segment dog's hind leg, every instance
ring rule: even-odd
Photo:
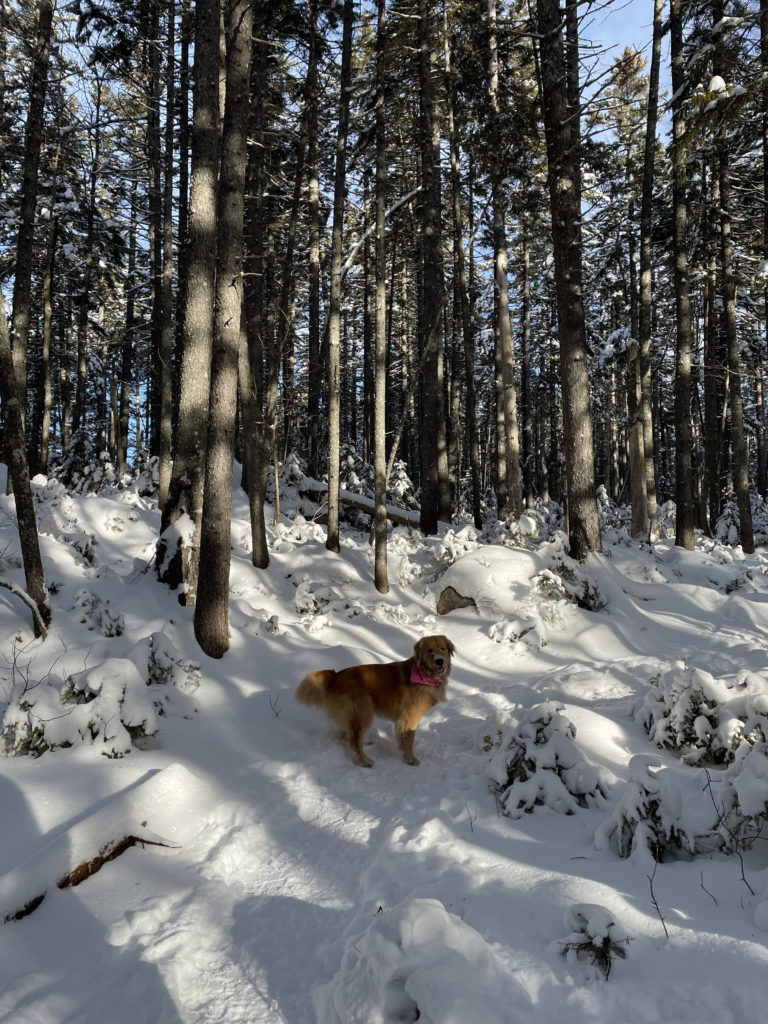
[[[346,739],[360,765],[366,767],[372,767],[374,763],[363,751],[363,742],[366,734],[373,722],[374,716],[373,709],[368,702],[357,701],[350,714],[347,722]]]

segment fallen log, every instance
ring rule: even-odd
[[[339,494],[339,502],[344,505],[355,508],[373,517],[375,513],[375,505],[373,500],[366,497],[349,491],[341,490]],[[387,505],[387,519],[396,524],[418,528],[420,521],[420,515],[418,511],[412,511]],[[327,488],[305,487],[299,489],[299,496],[307,498],[320,508],[327,503]]]

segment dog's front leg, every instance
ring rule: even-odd
[[[396,736],[399,748],[406,763],[414,766],[420,763],[413,751],[415,732],[415,728],[408,728],[408,722],[400,720],[396,724]]]

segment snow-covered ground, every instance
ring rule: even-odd
[[[663,540],[652,549],[612,542],[581,571],[596,611],[581,609],[558,590],[562,538],[528,549],[478,543],[471,528],[428,539],[400,527],[390,536],[390,594],[376,594],[367,535],[345,532],[340,556],[327,553],[321,528],[286,518],[271,533],[271,566],[265,573],[250,565],[247,502],[237,491],[232,526],[231,649],[220,662],[204,657],[193,640],[192,613],[156,581],[150,562],[159,521],[157,508],[133,490],[75,497],[37,481],[41,543],[54,614],[47,640],[33,641],[27,608],[7,590],[0,588],[0,704],[8,742],[73,742],[35,757],[0,757],[0,1021],[16,1024],[238,1024],[395,1024],[724,1023],[763,1019],[768,995],[768,842],[727,856],[717,851],[655,865],[645,846],[621,859],[608,826],[643,771],[677,796],[679,823],[697,833],[711,827],[719,773],[655,747],[632,709],[656,681],[698,670],[714,686],[745,686],[759,704],[768,692],[768,555],[709,544],[690,554]],[[388,722],[371,730],[372,770],[356,766],[321,713],[293,702],[296,683],[311,669],[404,658],[425,633],[446,633],[458,647],[447,700],[422,721],[415,737],[419,768],[400,762]],[[544,701],[564,727],[588,777],[601,784],[574,814],[558,813],[554,799],[519,816],[495,786],[506,747]],[[76,887],[57,888],[56,882],[125,834],[169,845],[134,844]],[[23,584],[11,499],[0,498],[0,575]],[[608,978],[575,948],[591,936],[611,949]],[[439,617],[435,597],[449,584],[476,604]],[[138,724],[154,735],[120,758]],[[13,915],[44,894],[39,907],[17,920]],[[66,685],[76,703],[56,703]],[[162,681],[146,685],[148,664]]]

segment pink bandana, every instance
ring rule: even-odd
[[[444,681],[441,679],[437,679],[426,673],[422,667],[414,660],[411,667],[410,680],[411,684],[417,684],[439,686]]]

